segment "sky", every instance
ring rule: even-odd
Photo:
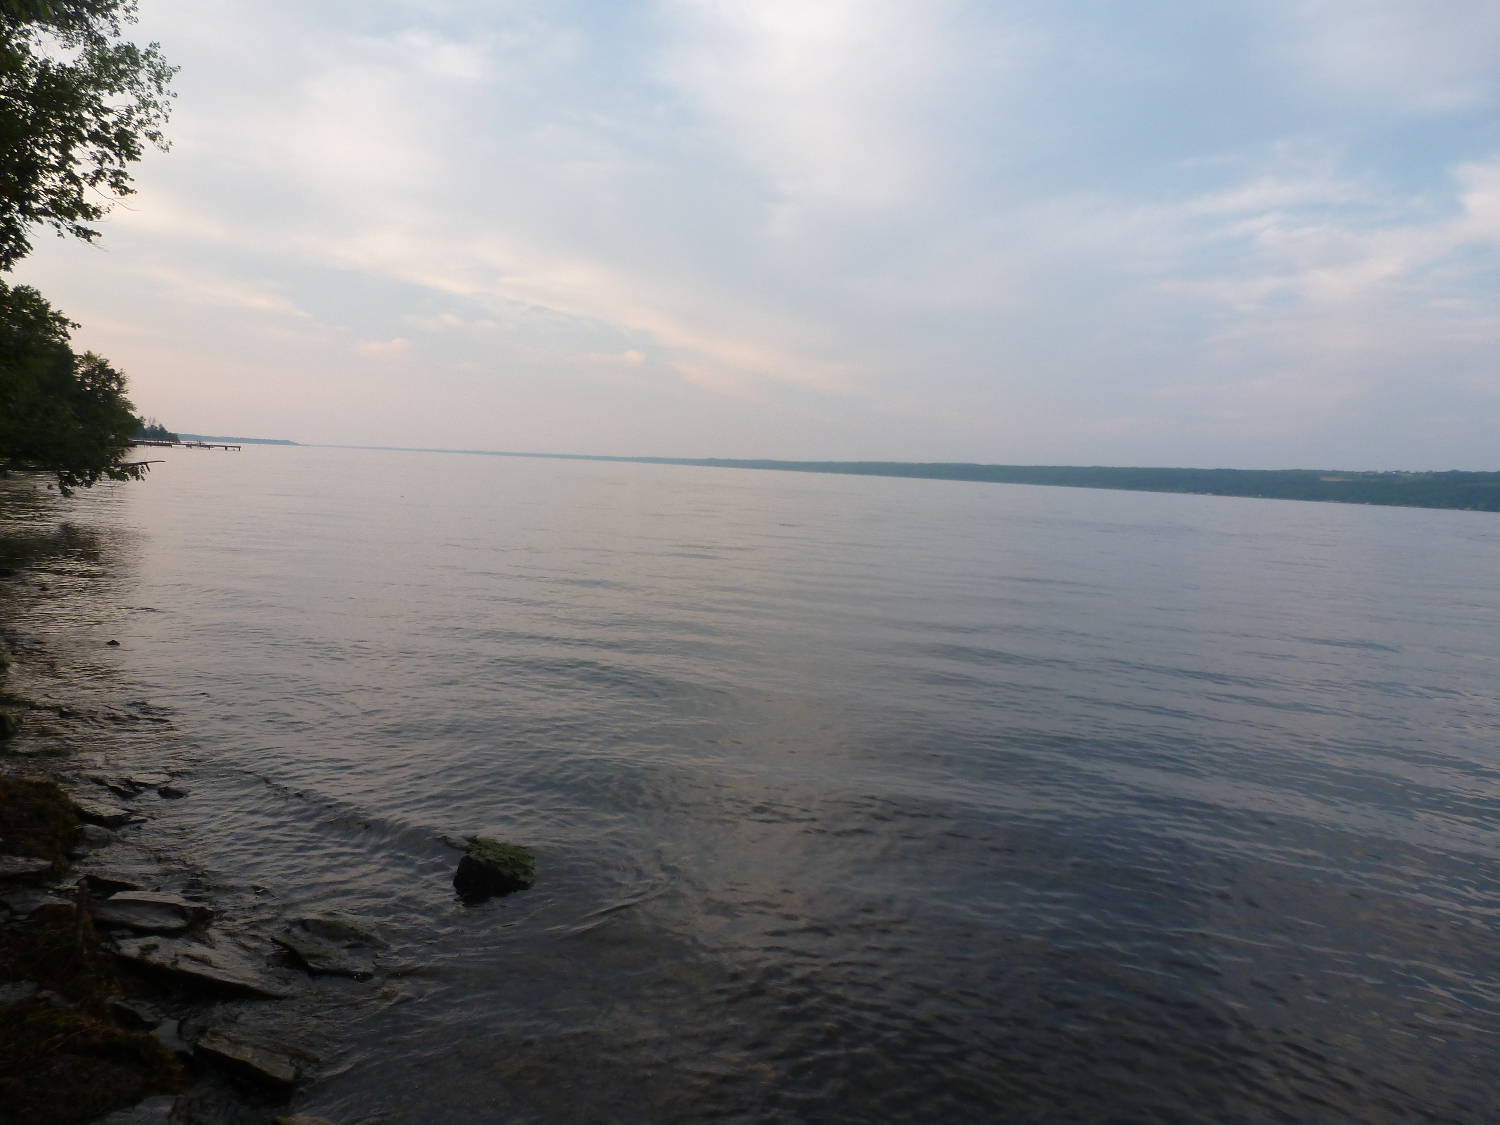
[[[94,247],[40,232],[11,280],[34,285],[82,326],[74,339],[127,371],[138,407],[178,431],[327,443],[620,455],[1279,468],[1500,470],[1500,11],[1494,0],[759,0],[318,0],[142,0],[136,41],[157,40],[179,71],[169,154],[149,152]]]

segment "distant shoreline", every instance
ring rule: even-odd
[[[177,433],[178,438],[183,441],[213,442],[222,443],[253,444],[295,446],[301,444],[296,442],[284,439],[271,439],[238,437],[215,435],[205,435],[185,433]]]
[[[328,448],[375,449],[397,451],[768,470],[1065,487],[1462,510],[1500,512],[1500,472],[1370,472],[1322,469],[1259,470],[1083,466],[992,465],[972,463],[826,462],[747,459],[643,457],[377,446],[324,446]]]

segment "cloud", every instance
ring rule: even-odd
[[[1500,9],[1485,0],[1448,0],[1441,4],[1412,4],[1402,0],[1303,0],[1281,6],[1282,51],[1312,83],[1325,86],[1339,97],[1367,104],[1373,98],[1387,107],[1396,105],[1424,115],[1478,109],[1493,105],[1500,87]]]
[[[216,275],[212,272],[201,270],[189,271],[162,266],[154,266],[142,271],[145,276],[159,283],[170,299],[190,304],[202,304],[305,318],[309,315],[297,307],[287,296],[277,291],[274,282],[253,283]]]
[[[413,349],[411,341],[405,338],[399,337],[384,341],[363,341],[355,343],[351,348],[354,354],[368,358],[392,360],[402,358],[410,354]]]
[[[143,30],[183,66],[174,153],[142,164],[139,194],[106,227],[107,254],[51,243],[25,265],[74,316],[101,325],[98,347],[123,349],[154,414],[221,396],[237,410],[270,409],[234,386],[186,385],[213,372],[226,346],[269,356],[309,387],[308,425],[337,440],[574,450],[1043,461],[1303,460],[1311,449],[1415,464],[1417,453],[1490,457],[1491,439],[1438,420],[1467,417],[1496,390],[1500,154],[1482,119],[1493,104],[1498,18],[1487,5],[1295,0],[1215,5],[1159,0],[1130,5],[812,0],[657,0],[606,6],[545,5],[533,0],[327,9],[272,0],[151,0]],[[397,408],[346,392],[376,378],[421,386]]]
[[[941,46],[933,25],[944,4],[914,5],[881,0],[771,0],[751,5],[722,0],[674,0],[668,6],[673,34],[663,55],[662,78],[679,88],[698,113],[723,131],[725,143],[774,184],[779,193],[798,204],[882,208],[897,204],[919,188],[924,155],[918,118],[909,109],[942,63]]]

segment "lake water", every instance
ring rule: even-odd
[[[248,447],[241,453],[170,450],[147,481],[42,504],[32,523],[66,516],[87,557],[56,577],[32,624],[78,679],[171,719],[134,744],[193,764],[190,799],[166,803],[150,831],[199,865],[235,925],[270,934],[284,917],[331,909],[371,920],[391,942],[392,973],[367,984],[322,980],[296,1008],[325,1065],[294,1107],[341,1123],[567,1122],[1480,1123],[1497,1117],[1500,949],[1500,518],[1492,514],[631,464],[309,448]],[[535,889],[470,907],[453,897],[450,837],[479,833],[525,844],[538,856]]]

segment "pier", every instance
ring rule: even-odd
[[[143,446],[154,447],[178,447],[196,449],[219,449],[237,451],[242,451],[242,446],[238,444],[209,443],[197,441],[166,441],[143,439],[132,440],[131,445],[137,447]]]

